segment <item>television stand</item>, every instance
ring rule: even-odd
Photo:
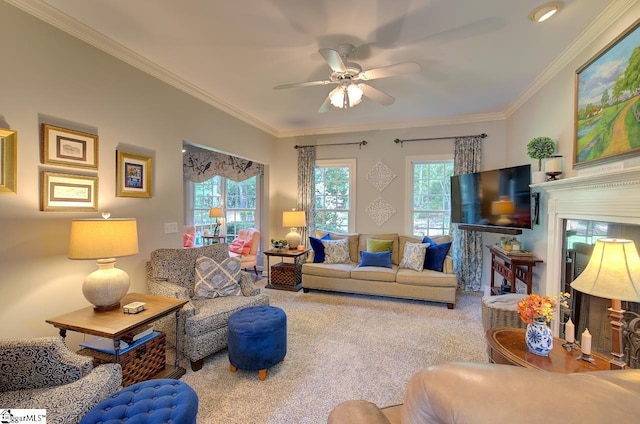
[[[511,293],[515,293],[517,280],[526,285],[526,293],[531,295],[532,291],[533,269],[537,263],[543,262],[542,260],[532,255],[512,255],[506,254],[495,246],[491,245],[487,245],[491,253],[491,295],[505,294],[503,288],[509,287]],[[495,274],[496,272],[503,277],[503,281],[502,286],[495,286]]]

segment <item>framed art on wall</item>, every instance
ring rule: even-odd
[[[42,164],[83,168],[98,170],[98,136],[73,130],[62,128],[47,124],[42,124]]]
[[[152,158],[149,156],[116,150],[116,175],[116,195],[119,197],[127,197],[150,198],[152,191],[151,183],[152,177]]]
[[[574,167],[576,168],[601,162],[606,162],[640,154],[640,19],[628,29],[576,71],[574,151]]]
[[[41,211],[98,211],[98,177],[57,173],[42,171],[41,178]]]
[[[15,131],[0,128],[0,193],[16,193],[17,189],[17,132]]]

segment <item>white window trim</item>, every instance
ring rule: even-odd
[[[408,201],[405,211],[405,234],[413,235],[413,220],[412,216],[413,212],[413,163],[420,163],[432,161],[454,161],[454,154],[440,154],[438,155],[423,155],[407,156],[405,159],[405,197]]]
[[[357,161],[354,157],[350,159],[317,159],[315,166],[318,167],[341,167],[348,166],[350,170],[349,177],[349,187],[350,207],[348,213],[348,218],[349,222],[348,227],[348,232],[352,233],[355,232],[356,224],[356,211],[355,213],[356,205],[356,175],[357,171],[356,166]]]

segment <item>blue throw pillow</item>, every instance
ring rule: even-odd
[[[442,272],[446,256],[451,246],[451,242],[447,242],[438,244],[431,239],[427,236],[425,236],[422,241],[424,243],[429,243],[425,257],[424,268],[427,269]]]
[[[310,244],[312,249],[314,253],[313,258],[313,263],[323,263],[325,260],[325,256],[324,247],[321,240],[330,240],[330,234],[327,234],[321,238],[309,237]]]
[[[358,267],[370,266],[392,268],[391,259],[391,251],[377,252],[373,252],[361,251],[361,260]]]

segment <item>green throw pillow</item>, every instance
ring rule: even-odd
[[[377,252],[392,251],[393,247],[393,240],[385,240],[371,239],[367,239],[367,252]]]

